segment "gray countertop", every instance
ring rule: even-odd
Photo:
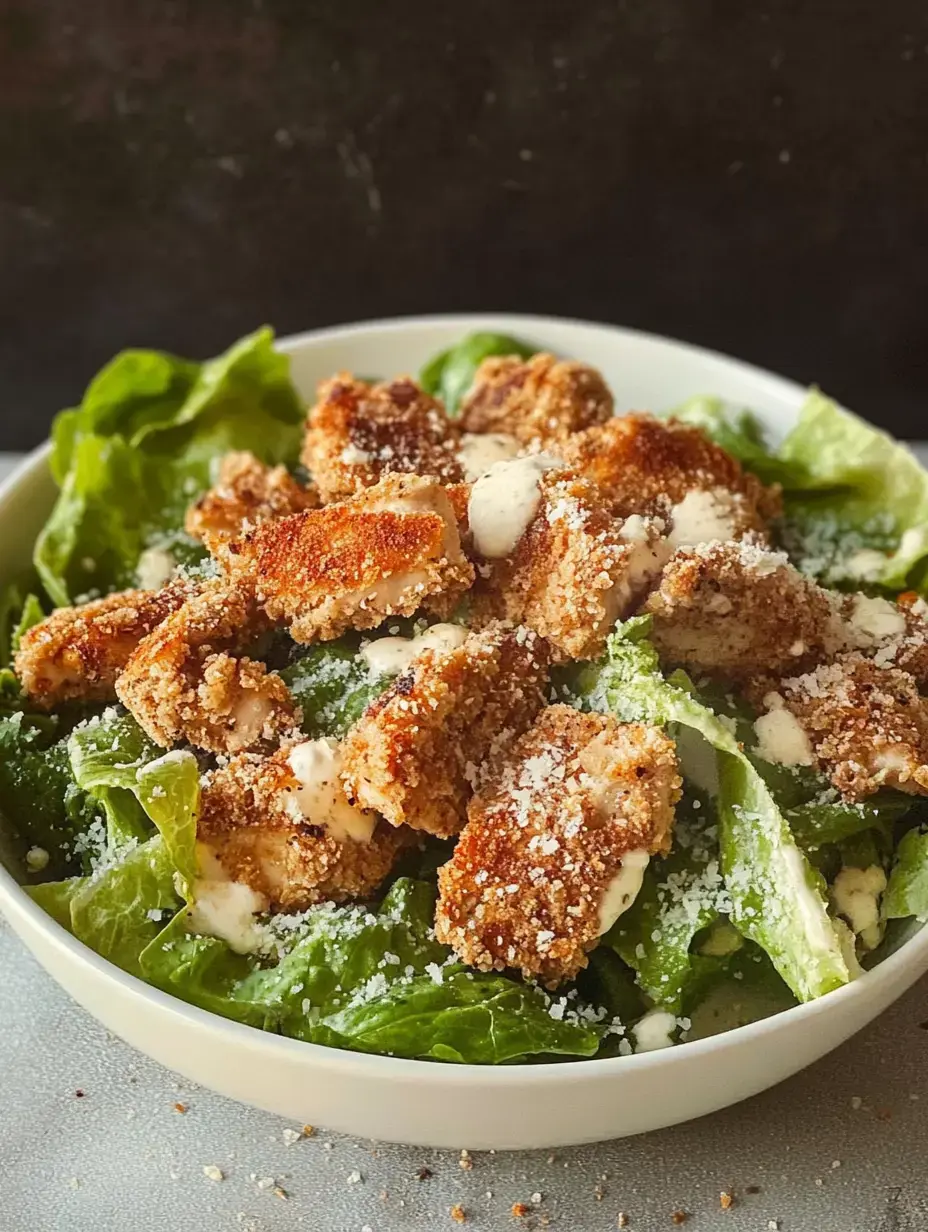
[[[6,1232],[289,1232],[405,1232],[458,1227],[450,1209],[459,1203],[469,1229],[479,1230],[557,1227],[569,1232],[615,1229],[621,1211],[631,1232],[673,1230],[675,1211],[687,1212],[685,1228],[694,1232],[920,1232],[928,1226],[928,1123],[928,980],[923,981],[866,1031],[804,1073],[757,1098],[697,1122],[639,1137],[566,1150],[460,1157],[458,1153],[380,1145],[316,1131],[292,1141],[301,1127],[228,1101],[159,1067],[109,1034],[59,989],[0,920],[0,1090],[0,1227]],[[513,1218],[513,1203],[526,1203],[528,1215]],[[733,1194],[732,1207],[721,1210],[721,1192]]]

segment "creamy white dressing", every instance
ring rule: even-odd
[[[171,578],[175,570],[176,564],[173,554],[162,548],[149,548],[142,552],[137,563],[136,571],[139,588],[146,590],[158,590]]]
[[[550,455],[541,453],[496,463],[474,483],[469,499],[468,519],[477,552],[486,559],[503,559],[511,554],[537,513],[541,502],[540,481],[545,471],[561,468],[564,462]]]
[[[377,820],[373,812],[355,807],[348,801],[341,778],[342,758],[339,742],[329,737],[300,743],[291,750],[288,762],[300,786],[291,794],[303,817],[310,823],[323,826],[336,841],[370,842]]]
[[[756,751],[763,758],[772,763],[787,766],[800,766],[811,765],[814,759],[812,747],[807,734],[793,714],[786,707],[782,695],[774,691],[765,695],[763,701],[768,711],[756,720],[753,726],[757,740]]]
[[[649,862],[649,853],[642,849],[627,852],[623,858],[620,870],[611,880],[607,886],[600,904],[598,918],[597,937],[605,934],[622,914],[631,906],[641,889],[645,871]]]
[[[652,1008],[631,1028],[635,1041],[635,1052],[640,1053],[664,1049],[674,1046],[672,1035],[676,1027],[676,1018],[672,1013]]]
[[[188,926],[196,933],[215,937],[226,942],[235,953],[249,953],[261,948],[264,940],[264,932],[254,917],[269,907],[266,897],[245,884],[229,879],[220,861],[206,844],[197,843],[197,859],[201,875],[195,881],[191,889],[191,904],[188,910]]]
[[[903,635],[906,630],[906,618],[897,605],[883,598],[858,595],[854,598],[848,622],[853,636],[865,644],[882,641]]]
[[[445,653],[461,645],[467,639],[468,631],[464,626],[447,623],[438,623],[412,638],[394,636],[374,639],[359,652],[375,675],[395,675],[403,673],[422,652],[430,649]]]
[[[668,537],[674,547],[692,547],[705,542],[727,541],[735,538],[737,529],[733,516],[732,495],[725,489],[719,488],[712,490],[694,489],[687,493],[683,500],[672,508],[672,528]]]
[[[866,868],[843,867],[836,876],[832,889],[832,897],[836,911],[846,920],[854,934],[858,935],[866,949],[873,949],[880,943],[882,932],[880,910],[880,899],[887,886],[886,872],[878,865],[872,865]]]
[[[486,473],[494,464],[514,458],[522,447],[519,441],[513,436],[503,433],[463,434],[458,448],[457,457],[463,468],[466,482],[473,482]]]

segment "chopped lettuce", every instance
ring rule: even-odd
[[[928,921],[928,831],[916,830],[910,831],[903,836],[897,848],[895,861],[882,902],[883,917],[890,920],[914,917],[922,922]]]
[[[451,415],[456,413],[464,396],[472,384],[477,369],[484,359],[495,356],[517,356],[528,359],[537,349],[510,336],[486,332],[478,332],[467,336],[454,346],[436,355],[425,364],[419,374],[420,385],[429,393],[440,398]]]
[[[311,647],[300,658],[279,672],[302,711],[301,728],[311,738],[326,736],[342,737],[363,712],[391,683],[391,676],[374,676],[365,660],[358,655],[357,639],[345,638]]]
[[[61,413],[53,429],[52,471],[62,491],[36,546],[34,561],[45,589],[57,605],[67,604],[83,593],[102,592],[135,584],[137,562],[144,549],[177,539],[187,505],[210,484],[212,461],[228,449],[248,449],[268,463],[297,461],[304,409],[289,379],[289,360],[273,350],[271,330],[262,329],[238,342],[223,355],[200,365],[156,352],[130,351],[118,356],[93,380],[79,408]]]
[[[730,413],[719,399],[694,398],[673,414],[698,426],[767,482],[780,482],[784,490],[784,543],[799,568],[831,585],[874,586],[897,592],[908,587],[923,590],[928,582],[928,473],[906,446],[836,404],[816,389],[810,390],[797,422],[775,452],[768,450],[751,412]]]
[[[827,913],[823,882],[796,844],[785,819],[767,786],[726,725],[691,693],[688,679],[679,672],[664,680],[654,647],[647,641],[651,620],[641,616],[621,624],[610,638],[604,658],[578,674],[579,701],[590,708],[611,711],[623,720],[675,725],[695,732],[716,752],[721,865],[731,902],[731,917],[739,931],[766,951],[784,980],[800,1000],[809,1000],[849,981],[836,932]]]
[[[166,990],[202,1007],[249,1024],[310,1041],[363,1051],[477,1064],[500,1063],[538,1054],[594,1055],[603,1030],[592,1013],[587,1017],[562,1010],[541,990],[501,975],[483,975],[466,970],[432,937],[433,887],[403,878],[396,882],[376,913],[360,906],[336,907],[326,903],[299,916],[270,921],[270,953],[276,943],[284,952],[272,966],[259,956],[234,954],[221,940],[186,933],[183,911],[141,955],[144,977]]]
[[[0,670],[9,668],[24,633],[44,618],[44,613],[40,600],[30,589],[30,581],[21,580],[7,584],[0,592]]]
[[[732,907],[721,869],[717,820],[712,804],[689,791],[678,806],[674,832],[674,848],[666,858],[653,859],[646,872],[642,888],[632,905],[618,920],[604,939],[636,973],[638,985],[656,1005],[673,1012],[681,1012],[688,989],[698,971],[697,957],[693,952],[693,939]]]

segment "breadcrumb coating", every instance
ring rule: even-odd
[[[225,563],[233,577],[254,587],[257,600],[271,621],[287,625],[294,640],[305,643],[335,638],[348,629],[362,630],[376,627],[388,616],[410,616],[434,597],[439,606],[449,604],[471,586],[475,572],[462,551],[454,509],[443,487],[434,481],[411,475],[387,475],[372,487],[343,502],[261,525],[243,538],[227,545]]]
[[[840,647],[843,635],[834,597],[798,572],[783,554],[772,553],[747,543],[708,543],[698,548],[677,551],[663,571],[659,587],[649,595],[641,610],[653,616],[653,640],[664,662],[701,672],[715,673],[737,679],[749,679],[765,674],[794,673],[814,664]]]
[[[648,514],[667,514],[671,507],[680,503],[691,490],[724,490],[730,495],[732,517],[736,534],[765,531],[769,521],[781,512],[779,488],[767,488],[753,474],[744,471],[737,460],[709,439],[699,428],[644,413],[635,413],[617,417],[567,438],[559,450],[567,463],[604,489],[617,515]]]
[[[553,988],[572,977],[587,963],[587,952],[596,946],[602,931],[601,909],[608,890],[630,852],[654,854],[669,849],[674,810],[682,784],[673,742],[657,728],[641,724],[622,725],[612,716],[581,713],[566,705],[547,707],[522,737],[511,744],[492,777],[469,804],[467,823],[450,862],[439,870],[440,895],[436,915],[436,935],[466,963],[486,971],[513,967]]]
[[[388,473],[414,473],[454,484],[463,480],[464,471],[456,456],[460,428],[448,418],[442,406],[423,391],[408,376],[377,384],[367,383],[343,372],[319,385],[316,404],[310,410],[302,458],[326,502],[339,501],[373,485]]]
[[[296,727],[298,710],[281,678],[259,662],[234,656],[268,626],[249,589],[218,579],[205,584],[139,644],[116,682],[116,694],[151,738],[167,748],[182,740],[215,752],[234,752],[274,740],[280,733]]]
[[[462,402],[460,420],[463,430],[468,433],[500,432],[511,435],[524,444],[563,441],[572,433],[609,419],[614,413],[613,397],[601,374],[594,368],[576,361],[560,361],[550,354],[540,353],[526,360],[513,356],[487,358],[478,367],[473,384]]]
[[[116,700],[116,679],[142,640],[188,599],[193,590],[189,583],[175,581],[159,590],[132,590],[115,593],[79,606],[61,608],[24,633],[14,662],[15,670],[24,691],[34,704],[46,709],[69,700]]]
[[[549,656],[546,644],[527,628],[510,630],[496,623],[479,633],[471,633],[462,645],[447,652],[425,651],[365,713],[349,732],[343,744],[344,780],[351,799],[384,815],[389,822],[444,837],[457,834],[465,823],[467,803],[477,783],[483,765],[528,727],[543,704]]]
[[[859,650],[879,666],[894,667],[909,673],[923,689],[928,685],[928,604],[913,592],[906,592],[895,602],[882,598],[873,598],[858,593],[843,598],[841,610],[845,625],[845,645],[847,649]]]
[[[258,524],[316,507],[320,504],[318,493],[314,487],[304,488],[292,477],[284,466],[268,467],[249,452],[231,452],[222,457],[217,484],[188,509],[185,522],[186,532],[203,543],[214,554],[222,544],[241,535]]]
[[[269,758],[243,752],[203,776],[198,836],[218,858],[229,877],[265,895],[275,909],[298,911],[322,901],[341,901],[369,896],[390,872],[398,854],[413,839],[409,831],[377,822],[368,842],[337,837],[322,823],[305,819],[297,802],[300,784],[288,761],[293,746],[286,745]]]
[[[474,597],[475,618],[495,617],[525,624],[550,642],[561,659],[588,659],[600,654],[615,621],[630,614],[668,559],[671,549],[661,537],[661,526],[645,519],[616,520],[596,484],[567,470],[550,470],[539,478],[539,508],[509,558],[480,565]]]
[[[928,701],[921,696],[911,675],[898,669],[883,667],[853,651],[811,672],[778,682],[774,695],[768,693],[763,701],[768,707],[779,704],[780,697],[808,736],[816,761],[846,799],[862,800],[886,786],[912,794],[928,795]]]

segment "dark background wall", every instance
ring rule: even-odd
[[[526,309],[633,324],[720,348],[806,381],[816,380],[846,403],[903,435],[928,437],[928,242],[928,7],[923,0],[813,0],[769,5],[739,1],[451,0],[119,2],[115,0],[0,0],[0,449],[38,442],[55,410],[77,398],[94,370],[122,345],[152,345],[205,356],[264,320],[283,332],[371,316],[455,309]]]

